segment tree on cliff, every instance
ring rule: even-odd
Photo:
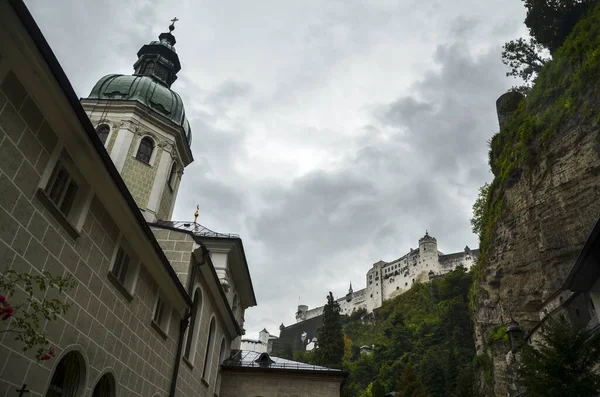
[[[505,75],[517,78],[521,78],[525,83],[533,80],[543,67],[550,59],[544,56],[544,49],[542,45],[534,39],[527,41],[521,38],[510,41],[504,44],[502,54],[502,62],[509,67],[509,71]]]
[[[524,345],[518,361],[517,372],[521,385],[527,392],[527,397],[585,397],[598,395],[600,391],[600,375],[593,370],[596,365],[600,363],[600,333],[595,333],[583,326],[572,326],[566,321],[555,321],[548,322],[541,334],[541,339],[538,346]]]
[[[335,301],[330,291],[327,300],[327,304],[324,306],[322,326],[318,329],[318,346],[315,350],[314,357],[315,364],[324,366],[340,368],[342,364],[342,360],[344,355],[344,338],[342,330],[342,326],[340,320],[340,305]]]
[[[525,5],[527,12],[525,20],[525,24],[528,28],[531,36],[538,44],[548,49],[553,54],[564,42],[576,24],[582,17],[589,5],[598,2],[595,0],[524,0]]]
[[[473,216],[470,221],[472,228],[472,232],[480,236],[483,229],[483,225],[484,213],[489,193],[489,183],[485,183],[481,188],[480,186],[478,197],[473,205]]]
[[[596,3],[596,0],[524,0],[527,11],[525,23],[529,30],[530,36],[529,40],[521,38],[507,42],[503,47],[502,56],[502,62],[510,68],[506,75],[522,79],[526,83],[533,81],[542,68],[550,59],[547,52],[553,54],[564,42],[576,24],[580,20],[590,4]],[[526,94],[531,86],[527,85],[512,88]]]

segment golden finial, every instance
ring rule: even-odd
[[[194,224],[198,223],[197,222],[197,219],[199,215],[199,205],[197,205],[196,210],[194,214]]]

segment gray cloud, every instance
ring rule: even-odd
[[[56,0],[50,5],[40,0],[26,1],[79,94],[85,96],[102,74],[131,72],[137,50],[165,30],[173,14],[181,18],[175,33],[183,68],[173,88],[182,95],[193,130],[194,162],[186,169],[173,219],[188,221],[199,203],[201,224],[216,231],[242,234],[259,305],[246,314],[248,337],[254,337],[264,326],[275,334],[280,323],[290,324],[298,301],[313,306],[323,304],[328,290],[338,297],[346,293],[350,280],[356,289],[363,287],[365,271],[378,259],[393,260],[415,247],[427,228],[437,238],[442,252],[451,252],[478,245],[468,221],[478,188],[489,179],[486,142],[497,129],[494,101],[513,82],[507,79],[500,57],[502,43],[522,35],[524,11],[520,0],[442,2],[436,1],[378,2],[310,0],[302,3],[274,1],[243,3],[228,0],[213,3],[150,1],[107,2]]]

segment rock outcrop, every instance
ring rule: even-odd
[[[509,348],[505,343],[490,343],[490,335],[512,317],[517,320],[526,333],[538,323],[540,306],[560,287],[600,214],[600,90],[597,83],[600,76],[600,7],[586,19],[582,20],[552,62],[545,67],[528,97],[520,101],[520,97],[511,94],[498,105],[501,132],[493,137],[490,164],[495,177],[488,194],[481,235],[481,253],[473,303],[477,353],[490,357],[481,372],[488,396],[507,396],[510,382],[506,354]]]

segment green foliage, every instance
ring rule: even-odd
[[[593,0],[524,0],[527,13],[525,23],[529,29],[530,35],[536,39],[541,45],[548,49],[553,53],[561,47],[577,22],[579,21],[589,5],[596,2]]]
[[[510,41],[503,45],[502,60],[505,65],[510,68],[506,75],[521,79],[526,82],[533,81],[535,77],[549,60],[549,58],[543,55],[544,49],[534,38],[527,41],[520,37],[519,39]]]
[[[573,326],[566,321],[548,321],[541,335],[541,340],[538,346],[524,345],[520,357],[517,372],[522,387],[526,388],[528,397],[560,397],[564,396],[581,397],[596,396],[600,391],[600,375],[593,370],[596,365],[600,364],[600,333],[595,333],[583,326]]]
[[[508,338],[507,329],[506,325],[500,325],[502,326],[497,326],[493,328],[491,333],[488,339],[488,344],[491,345],[497,342],[499,342],[508,343],[509,339]]]
[[[297,351],[293,353],[293,361],[296,361],[305,363],[310,364],[314,364],[314,356],[312,352],[310,351]]]
[[[315,350],[314,355],[314,363],[318,365],[334,368],[341,368],[345,349],[344,342],[344,338],[340,321],[340,307],[333,297],[331,291],[327,298],[327,303],[324,307],[323,316],[323,324],[317,331],[318,346]]]
[[[427,396],[427,392],[425,387],[417,373],[412,365],[408,363],[404,368],[395,390],[398,393],[397,396],[404,397],[423,397]]]
[[[426,284],[416,284],[408,291],[391,300],[385,301],[382,306],[375,314],[374,322],[363,322],[360,315],[350,319],[344,326],[345,335],[352,341],[352,354],[344,359],[344,368],[351,373],[342,392],[345,397],[368,396],[367,390],[372,389],[376,379],[382,386],[385,392],[396,390],[398,385],[403,384],[402,395],[411,396],[452,396],[458,387],[458,378],[463,368],[470,367],[475,353],[473,343],[473,329],[468,306],[468,292],[471,285],[472,275],[463,268],[459,268],[443,277]],[[358,347],[363,345],[374,345],[374,354],[361,354],[357,352]],[[402,377],[410,377],[411,382],[401,381]]]
[[[479,193],[478,197],[473,205],[473,216],[470,222],[472,226],[472,231],[479,236],[481,235],[483,223],[483,219],[485,207],[485,202],[486,204],[489,192],[490,184],[486,183],[479,189]]]
[[[16,341],[21,342],[23,346],[23,351],[36,348],[36,359],[41,360],[50,359],[54,354],[54,349],[50,349],[50,342],[42,331],[46,322],[57,320],[59,315],[65,315],[70,306],[61,300],[61,294],[73,287],[74,281],[71,276],[64,277],[60,276],[54,276],[48,272],[38,274],[20,273],[12,269],[3,271],[0,277],[0,332],[14,335]]]

